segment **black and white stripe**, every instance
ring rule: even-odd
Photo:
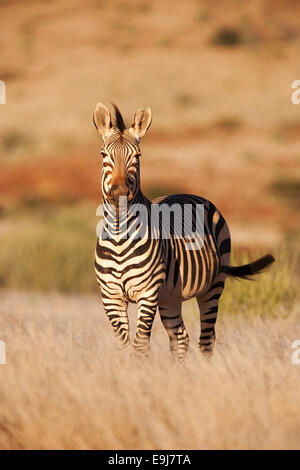
[[[162,322],[169,336],[171,351],[183,360],[188,347],[189,339],[182,317],[182,302],[196,296],[200,312],[201,330],[199,341],[199,349],[205,353],[210,353],[215,339],[215,324],[218,312],[218,304],[227,275],[243,277],[258,272],[274,260],[270,255],[249,265],[234,268],[229,266],[230,256],[230,235],[228,227],[222,215],[212,203],[206,199],[187,194],[179,194],[157,199],[151,203],[143,194],[140,188],[140,158],[139,139],[145,133],[151,122],[151,110],[137,110],[132,128],[126,129],[119,110],[115,107],[117,123],[116,128],[112,126],[109,112],[104,105],[98,104],[94,116],[94,122],[104,141],[101,153],[103,157],[101,182],[103,201],[105,206],[102,232],[97,242],[95,257],[95,267],[97,279],[100,286],[104,308],[116,335],[123,347],[129,346],[129,326],[127,312],[128,302],[135,302],[138,306],[138,318],[135,338],[133,343],[136,353],[145,354],[149,351],[151,328],[158,307]],[[176,204],[183,208],[187,204],[192,206],[192,222],[195,226],[196,204],[204,204],[204,234],[196,233],[194,239],[197,249],[189,250],[188,245],[190,238],[184,234],[181,238],[174,237],[174,220],[171,224],[170,237],[164,239],[164,218],[157,226],[150,225],[152,204],[172,206]],[[141,204],[148,216],[146,226],[140,223],[130,209],[136,203]],[[119,208],[116,196],[126,196],[127,210],[120,210],[119,217],[114,218],[114,211]],[[144,230],[142,239],[137,237],[137,232]],[[123,228],[126,224],[125,237]]]

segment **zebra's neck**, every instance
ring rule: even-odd
[[[105,237],[112,239],[116,242],[121,242],[127,239],[139,238],[138,234],[140,234],[140,238],[149,237],[150,229],[150,221],[151,201],[145,197],[140,189],[129,204],[124,197],[124,203],[117,207],[109,203],[108,199],[103,194],[103,211],[104,209],[103,228]]]

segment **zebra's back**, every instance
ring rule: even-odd
[[[166,269],[166,278],[160,290],[160,299],[171,298],[176,302],[180,300],[186,300],[205,293],[212,285],[218,276],[221,265],[229,265],[230,251],[230,233],[224,218],[216,207],[208,200],[198,196],[187,194],[176,194],[155,199],[152,203],[160,206],[164,204],[175,209],[175,205],[181,208],[182,220],[181,225],[191,227],[194,234],[192,247],[190,243],[191,237],[184,232],[180,238],[175,229],[176,222],[174,216],[171,220],[171,231],[168,220],[162,216],[162,233],[171,234],[163,240],[163,252]],[[196,216],[200,216],[202,224],[202,230],[197,230]],[[184,211],[189,205],[190,211]]]

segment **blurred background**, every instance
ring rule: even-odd
[[[92,113],[97,102],[117,102],[129,126],[137,108],[150,106],[153,114],[152,127],[141,143],[142,155],[142,189],[150,199],[163,194],[182,192],[194,193],[210,199],[221,211],[229,224],[236,258],[270,250],[289,262],[280,273],[279,288],[285,289],[283,295],[291,296],[291,269],[297,277],[296,255],[299,250],[300,168],[300,107],[291,103],[292,82],[300,78],[299,60],[300,38],[300,4],[296,1],[253,0],[249,2],[238,0],[207,1],[190,0],[186,2],[138,0],[71,0],[29,0],[25,1],[0,0],[0,79],[6,81],[7,105],[0,105],[0,286],[4,288],[74,292],[97,292],[93,264],[93,257],[96,235],[96,208],[101,201],[100,182],[101,161],[99,155],[101,143],[92,121]]]

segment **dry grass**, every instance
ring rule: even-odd
[[[7,364],[0,366],[1,393],[0,418],[0,449],[114,449],[162,449],[166,448],[175,449],[258,449],[299,448],[300,436],[300,384],[299,367],[291,362],[291,341],[300,338],[299,316],[296,310],[288,319],[266,320],[256,317],[251,321],[241,317],[220,316],[217,326],[217,345],[215,354],[211,361],[204,360],[197,351],[195,338],[198,334],[198,320],[186,304],[186,323],[190,333],[192,346],[185,365],[172,362],[168,350],[167,339],[159,320],[155,321],[152,342],[152,354],[149,360],[142,362],[115,352],[111,329],[94,296],[62,296],[57,294],[41,295],[9,291],[0,293],[0,330],[7,347]],[[134,323],[134,312],[130,318]]]

